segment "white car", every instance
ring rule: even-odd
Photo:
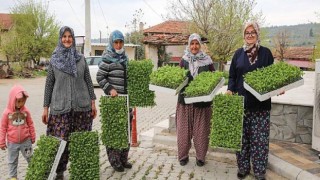
[[[86,61],[89,67],[90,74],[92,81],[93,85],[95,86],[99,86],[99,85],[96,79],[96,75],[98,71],[99,68],[98,65],[100,62],[101,60],[102,62],[102,57],[100,56],[88,56],[90,57],[86,57]]]

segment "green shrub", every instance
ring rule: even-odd
[[[241,148],[242,126],[243,126],[244,104],[242,96],[234,95],[229,95],[219,94],[214,97],[213,103],[213,112],[211,122],[210,147],[219,147],[226,148],[234,150],[240,150]]]
[[[103,144],[110,148],[119,149],[123,149],[128,148],[128,114],[127,97],[125,96],[109,97],[111,96],[102,96],[100,99],[100,106],[102,129],[102,133],[101,137]]]
[[[301,79],[303,74],[303,70],[302,72],[298,67],[290,65],[284,62],[280,62],[264,68],[263,68],[250,72],[244,75],[244,81],[251,87],[259,93],[264,94],[280,88]]]
[[[162,67],[161,67],[151,73],[150,78],[150,83],[154,85],[175,89],[186,79],[186,76],[187,70],[184,69],[178,66],[171,66],[167,65]]]
[[[32,71],[32,74],[36,77],[40,77],[47,76],[47,71],[43,70],[36,69]]]
[[[71,134],[70,139],[69,149],[70,153],[70,179],[73,180],[100,180],[100,175],[99,152],[99,139],[98,132],[75,132]]]
[[[209,95],[221,80],[223,76],[223,72],[202,72],[195,77],[193,81],[191,81],[184,91],[185,97],[194,97],[206,95]]]
[[[38,141],[37,142],[37,147],[35,150],[30,163],[28,166],[25,180],[43,180],[48,178],[55,159],[55,157],[58,151],[60,143],[60,141],[56,138],[49,136],[42,135]]]
[[[155,94],[154,92],[149,90],[150,73],[151,74],[152,73],[153,65],[151,60],[141,60],[139,61],[129,61],[128,70],[128,88],[127,86],[129,97],[129,106],[132,107],[140,107],[153,106],[156,104],[154,100],[155,100]]]

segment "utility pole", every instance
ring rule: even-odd
[[[100,34],[100,44],[101,42],[101,30],[99,30]]]
[[[84,56],[87,57],[91,55],[91,21],[90,4],[90,0],[85,0],[85,37]]]

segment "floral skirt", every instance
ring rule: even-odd
[[[66,141],[69,141],[69,136],[74,132],[87,131],[91,131],[92,129],[92,124],[93,118],[91,114],[91,111],[83,112],[79,112],[71,111],[69,112],[64,114],[58,115],[54,115],[50,114],[49,116],[47,128],[47,135],[49,135],[54,136]],[[57,173],[61,173],[65,171],[66,170],[69,157],[68,142],[65,150],[62,155],[56,171]]]

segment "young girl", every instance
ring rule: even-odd
[[[8,155],[9,175],[12,180],[17,180],[17,171],[19,152],[19,150],[29,164],[32,153],[32,145],[35,141],[35,130],[31,116],[29,110],[25,106],[26,101],[28,97],[27,92],[19,85],[14,85],[10,91],[8,104],[2,115],[0,129],[0,148],[3,150],[8,149]]]

